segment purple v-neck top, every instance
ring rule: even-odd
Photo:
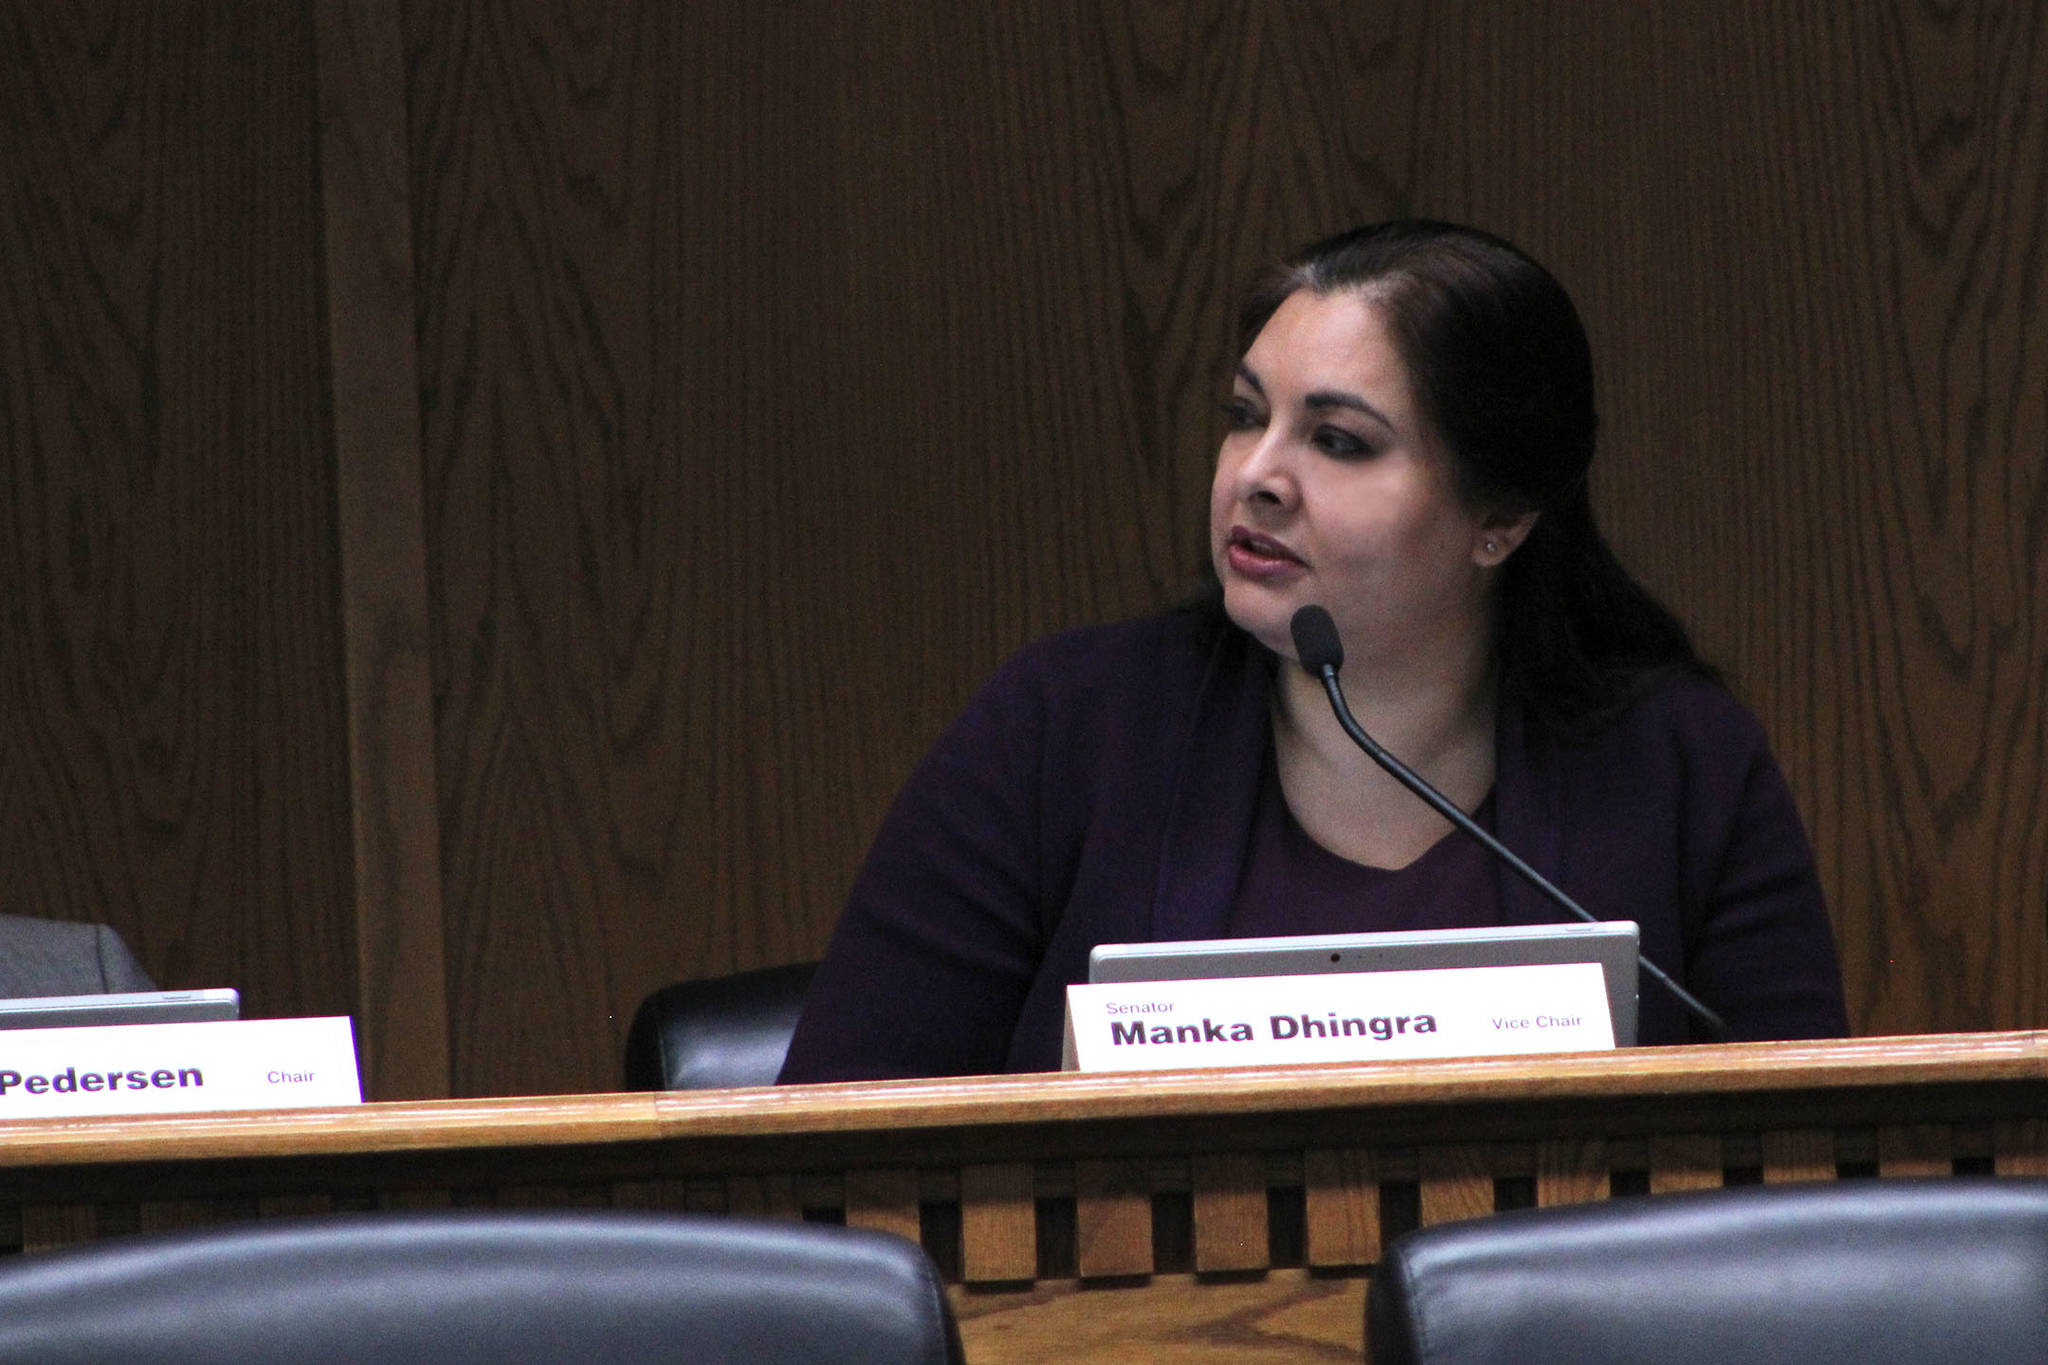
[[[1229,913],[1226,937],[1257,937],[1490,926],[1500,923],[1501,906],[1492,855],[1463,831],[1451,831],[1403,868],[1389,869],[1358,864],[1321,846],[1299,823],[1287,803],[1270,755],[1264,769],[1242,876]],[[1472,815],[1481,828],[1493,832],[1493,799],[1490,793]]]
[[[785,1081],[1042,1071],[1058,1068],[1066,985],[1085,981],[1089,951],[1098,944],[1220,938],[1251,929],[1312,932],[1330,905],[1260,892],[1269,845],[1255,838],[1270,749],[1274,657],[1236,628],[1187,612],[1058,635],[1028,647],[998,671],[909,777],[880,828],[816,977],[782,1072]],[[1494,833],[1597,918],[1638,922],[1643,952],[1720,1013],[1738,1039],[1829,1037],[1846,1033],[1839,967],[1814,862],[1794,804],[1756,720],[1718,685],[1672,678],[1598,734],[1568,746],[1532,742],[1509,711],[1497,721]],[[1555,922],[1560,913],[1504,866],[1491,869],[1492,911],[1458,888],[1474,871],[1449,844],[1443,881],[1401,874],[1404,921],[1422,928],[1461,924],[1481,912],[1506,925]],[[1692,1041],[1692,1024],[1666,991],[1644,979],[1637,1036],[1644,1043]],[[1283,849],[1276,885],[1316,875]]]

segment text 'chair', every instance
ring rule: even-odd
[[[1656,1360],[1660,1365],[1856,1361],[1919,1365],[2003,1365],[2048,1362],[2048,1181],[1960,1178],[1867,1180],[1717,1190],[1512,1213],[1410,1233],[1392,1244],[1372,1278],[1366,1312],[1373,1365],[1583,1365]]]
[[[779,1075],[817,964],[805,963],[741,972],[722,977],[672,984],[651,993],[639,1007],[630,1026],[625,1049],[626,1086],[631,1090],[698,1089],[772,1085]]]
[[[415,1361],[430,1365],[715,1363],[719,1365],[959,1365],[958,1331],[939,1279],[920,1249],[896,1237],[830,1226],[604,1210],[360,1214],[267,1220],[128,1237],[14,1258],[0,1265],[0,1361],[12,1365],[212,1365],[299,1365]]]

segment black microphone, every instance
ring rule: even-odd
[[[1333,619],[1325,608],[1311,604],[1296,610],[1289,626],[1300,665],[1321,683],[1339,723],[1349,737],[1384,770],[1458,828],[1474,838],[1542,894],[1569,914],[1590,923],[1601,922],[1469,817],[1459,807],[1375,741],[1353,717],[1336,678],[1343,661],[1343,649]],[[1660,983],[1719,1040],[1730,1036],[1726,1023],[1646,956],[1639,958],[1641,969]]]

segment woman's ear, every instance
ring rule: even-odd
[[[1482,521],[1475,542],[1473,556],[1476,564],[1484,568],[1498,567],[1523,543],[1538,519],[1539,512],[1530,511],[1513,516],[1491,514]]]

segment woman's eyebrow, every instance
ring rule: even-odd
[[[1247,364],[1240,362],[1237,367],[1236,374],[1262,399],[1266,396],[1263,385],[1257,375]]]
[[[1335,407],[1356,411],[1377,421],[1393,432],[1398,429],[1387,415],[1358,395],[1339,391],[1316,391],[1308,394],[1304,401],[1306,407],[1315,410]]]

